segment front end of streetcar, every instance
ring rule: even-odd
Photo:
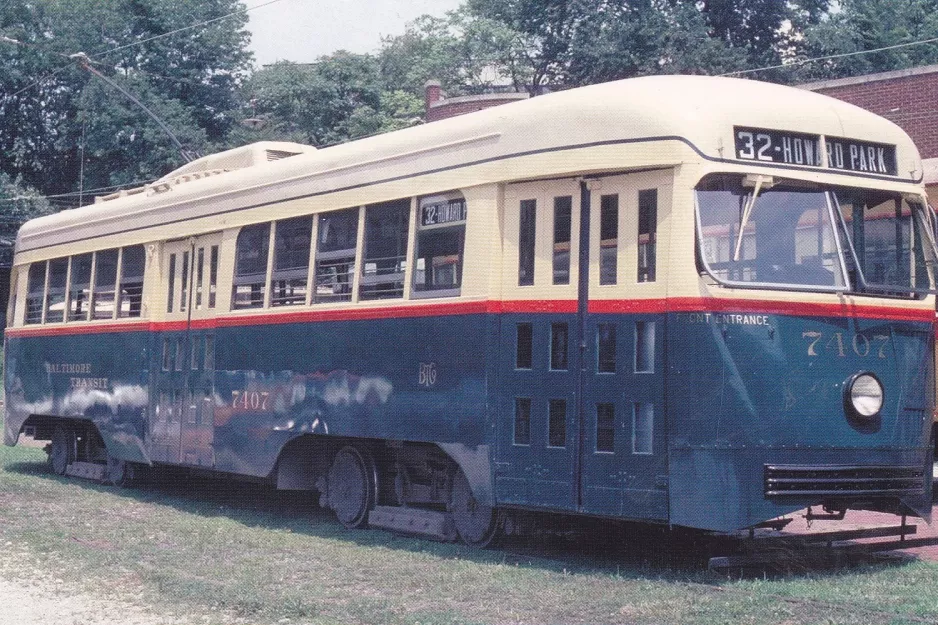
[[[839,519],[852,508],[931,518],[933,450],[930,441],[935,392],[934,332],[936,265],[934,219],[919,185],[893,181],[897,168],[896,147],[874,142],[734,127],[737,161],[763,152],[766,169],[715,167],[699,176],[693,193],[696,296],[673,299],[669,327],[669,469],[672,524],[719,530],[734,530],[807,508],[823,518]],[[795,157],[774,147],[801,145],[804,167],[785,161]]]

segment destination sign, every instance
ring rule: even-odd
[[[820,144],[820,136],[816,135],[775,130],[739,127],[734,127],[735,139],[736,157],[740,159],[794,165],[802,165],[818,167],[822,166]]]
[[[440,199],[421,204],[421,227],[427,227],[456,224],[465,221],[467,217],[467,208],[465,199],[461,198],[454,198],[452,199]]]
[[[822,155],[820,135],[747,127],[734,127],[735,154],[738,159],[768,163],[822,167],[825,155],[827,167],[847,171],[891,175],[897,175],[896,146],[846,138],[825,137],[826,154]]]
[[[828,166],[837,169],[852,171],[891,175],[897,175],[896,146],[828,136],[826,138],[827,148]]]

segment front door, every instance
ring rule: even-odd
[[[532,506],[630,518],[667,518],[667,500],[663,349],[665,285],[660,260],[661,216],[670,203],[670,176],[663,172],[582,180],[555,180],[507,186],[505,197],[504,312],[501,323],[500,387],[496,461],[496,496],[499,503]]]
[[[214,319],[216,307],[220,244],[221,236],[216,234],[165,243],[162,255],[162,273],[166,287],[164,331],[160,335],[153,368],[153,382],[157,406],[151,424],[152,458],[157,461],[214,467],[213,438],[214,355],[215,351]]]
[[[590,216],[588,289],[589,301],[584,327],[585,354],[583,372],[582,431],[580,489],[580,510],[586,513],[640,519],[667,519],[667,445],[664,407],[665,377],[664,353],[666,282],[665,226],[671,201],[671,171],[607,177],[589,181]]]

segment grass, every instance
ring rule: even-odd
[[[129,491],[49,475],[41,449],[0,447],[0,546],[17,557],[12,569],[25,575],[37,568],[78,587],[150,606],[156,613],[190,615],[209,623],[345,625],[569,624],[642,623],[669,624],[880,624],[932,623],[938,620],[938,565],[919,561],[872,565],[764,579],[727,579],[705,571],[698,560],[646,545],[650,541],[610,531],[591,532],[586,543],[554,537],[500,549],[478,550],[373,531],[347,531],[315,505],[315,498],[307,494],[278,493],[252,484],[187,478],[177,474]]]

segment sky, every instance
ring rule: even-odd
[[[462,0],[282,0],[273,4],[248,11],[249,23],[247,27],[252,33],[251,47],[258,67],[280,60],[299,62],[310,62],[323,55],[342,49],[358,53],[374,52],[380,45],[382,36],[403,34],[406,23],[423,14],[439,16],[462,5]],[[260,0],[244,0],[248,8],[264,4]]]

